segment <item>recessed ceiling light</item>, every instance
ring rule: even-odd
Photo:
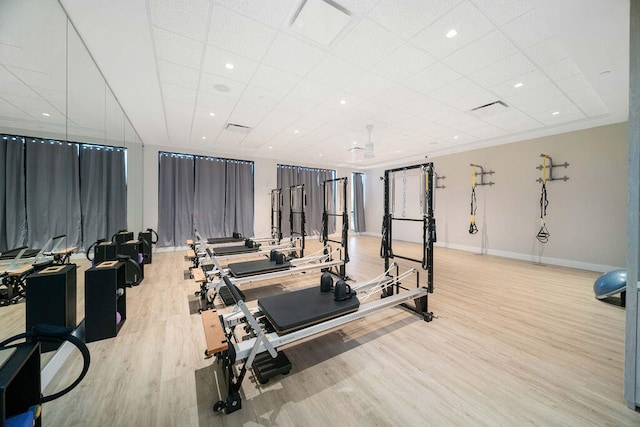
[[[400,150],[396,150],[396,153],[400,153],[401,151]]]
[[[222,84],[216,84],[215,86],[214,84],[214,89],[221,92],[229,92],[230,90],[229,86]]]
[[[230,63],[226,63],[225,66],[225,67],[230,70],[234,69],[234,65]]]
[[[46,117],[50,117],[50,114],[48,113],[42,113],[42,115]]]
[[[458,139],[459,138],[458,135],[456,135],[452,137],[454,138],[452,139]]]
[[[362,162],[362,159],[358,159],[358,162]]]
[[[341,106],[342,105],[345,105],[346,103],[346,99],[345,101],[344,99],[340,101]]]
[[[556,115],[560,114],[560,112],[559,111],[555,111],[551,114],[555,116]]]
[[[292,131],[297,134],[298,132],[299,134],[299,130],[295,129],[297,130]]]
[[[514,84],[514,88],[519,88],[523,86],[523,83],[521,82],[517,82],[519,83]]]
[[[208,138],[205,136],[200,137],[203,139],[201,140],[205,140]]]
[[[208,114],[212,117],[216,116],[215,115],[215,113],[211,112]]]
[[[324,155],[321,153],[319,154],[317,155],[321,157]]]
[[[357,142],[355,141],[354,140],[352,144],[354,145],[357,145]]]
[[[446,37],[448,38],[452,38],[456,36],[458,34],[456,30],[455,29],[451,29],[450,31],[446,33]]]
[[[272,149],[274,147],[270,146],[269,145],[268,149]]]

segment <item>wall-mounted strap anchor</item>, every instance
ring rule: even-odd
[[[539,183],[543,183],[548,181],[552,181],[561,180],[566,182],[569,178],[568,176],[564,176],[559,178],[553,178],[553,169],[558,167],[562,167],[567,168],[569,165],[568,161],[561,164],[553,164],[552,158],[545,154],[539,154],[543,159],[543,164],[536,167],[536,169],[542,171],[542,176],[535,181]]]
[[[479,176],[480,178],[480,182],[476,182],[474,178],[472,185],[475,186],[480,186],[487,185],[491,186],[495,184],[493,181],[487,182],[484,181],[484,176],[487,175],[492,175],[495,173],[493,170],[487,171],[485,172],[482,166],[474,164],[470,164],[470,165],[473,169],[472,175],[475,177],[475,176]],[[480,172],[477,172],[476,169],[480,169]]]
[[[447,187],[444,185],[438,185],[438,181],[447,179],[446,178],[446,176],[438,176],[434,171],[435,181],[435,188],[438,189],[443,189]]]

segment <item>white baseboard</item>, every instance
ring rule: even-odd
[[[589,263],[573,260],[540,256],[536,256],[532,254],[526,254],[514,252],[491,249],[483,252],[482,248],[470,246],[446,243],[435,243],[434,246],[459,250],[475,253],[496,256],[526,261],[538,264],[546,264],[599,272],[605,272],[627,268],[625,267]],[[377,238],[381,238],[381,233],[365,232],[363,235],[369,236]]]

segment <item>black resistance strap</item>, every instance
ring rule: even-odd
[[[546,227],[545,219],[546,217],[546,210],[549,203],[547,198],[546,181],[547,180],[543,179],[542,184],[540,200],[540,217],[541,227],[536,236],[537,239],[542,243],[547,243],[550,236],[550,234]]]
[[[475,191],[476,183],[476,167],[472,165],[471,186],[471,191],[470,214],[470,219],[469,234],[477,234],[478,230],[475,220],[475,218],[477,207],[476,195]]]

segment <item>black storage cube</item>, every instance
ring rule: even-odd
[[[119,245],[118,250],[118,255],[127,255],[140,266],[141,273],[140,282],[144,277],[144,263],[139,263],[139,255],[141,251],[142,242],[138,240],[131,240],[126,242]],[[137,273],[134,266],[127,265],[126,270],[126,279],[128,283],[134,283],[137,279]]]
[[[40,343],[23,343],[14,348],[0,350],[1,353],[10,353],[9,357],[0,368],[0,426],[4,426],[6,419],[24,413],[32,406],[39,404],[41,400],[40,353]],[[37,417],[35,427],[41,426],[42,417]]]
[[[31,330],[35,324],[41,323],[64,327],[76,327],[76,299],[77,295],[76,264],[67,264],[48,267],[27,277],[26,282],[26,331]],[[42,342],[42,352],[54,351],[59,347],[60,343]]]
[[[103,242],[95,246],[94,253],[94,265],[97,265],[105,261],[112,261],[117,259],[117,244],[113,242]]]
[[[108,261],[100,264],[85,271],[85,342],[91,342],[116,336],[126,319],[126,302],[125,263],[116,261]]]

